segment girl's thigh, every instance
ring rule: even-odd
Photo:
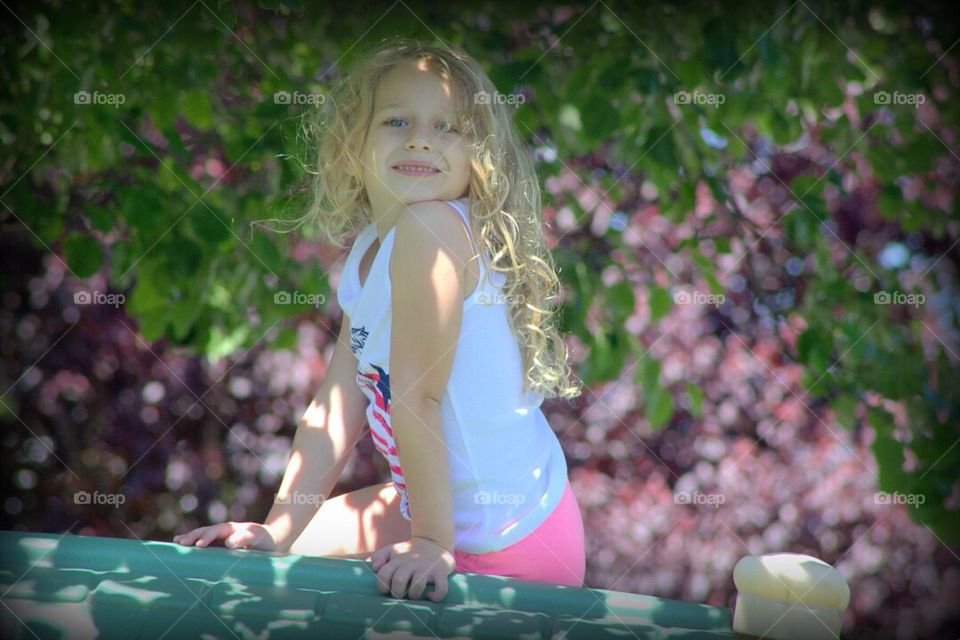
[[[532,533],[520,541],[500,551],[478,554],[455,552],[457,571],[503,576],[552,584],[582,587],[584,583],[585,569],[585,544],[582,517],[572,490],[568,482],[564,495],[554,512]]]
[[[342,556],[371,553],[384,546],[409,540],[411,535],[411,525],[400,513],[400,498],[392,482],[386,482],[343,494],[325,501],[289,549],[292,554],[315,556]]]

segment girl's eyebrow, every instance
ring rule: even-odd
[[[393,102],[381,108],[374,112],[374,116],[384,111],[399,107],[403,107],[406,106],[402,103],[397,102]],[[453,112],[448,109],[443,109],[443,115],[453,116]]]
[[[393,102],[393,103],[387,105],[376,111],[375,113],[379,113],[383,111],[397,107],[403,106],[402,104],[397,102]]]

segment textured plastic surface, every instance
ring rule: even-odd
[[[126,640],[208,638],[277,640],[291,638],[333,639],[388,638],[514,638],[536,640],[623,639],[627,640],[696,639],[712,640],[733,639],[730,609],[605,590],[546,585],[513,579],[469,573],[452,573],[445,601],[397,599],[379,594],[369,562],[217,548],[184,547],[173,543],[113,538],[0,531],[0,637],[7,639],[89,638]]]
[[[733,579],[738,590],[733,621],[733,630],[746,634],[760,635],[771,640],[832,640],[839,638],[842,626],[841,615],[850,602],[850,591],[840,572],[820,559],[805,554],[785,553],[743,557],[734,568]]]

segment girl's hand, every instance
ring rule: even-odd
[[[409,583],[409,599],[420,599],[425,591],[428,582],[433,582],[434,588],[428,598],[436,603],[442,601],[447,594],[447,577],[455,568],[454,554],[437,543],[427,539],[414,536],[411,540],[384,547],[376,551],[371,558],[372,568],[377,574],[377,589],[384,595],[389,594],[396,598],[403,598],[407,592]]]
[[[173,541],[182,545],[189,546],[195,543],[197,547],[205,547],[218,540],[224,539],[225,546],[233,548],[252,549],[267,551],[277,551],[278,547],[271,531],[266,525],[253,522],[228,522],[199,528],[174,536]]]

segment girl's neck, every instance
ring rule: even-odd
[[[385,241],[386,236],[395,225],[400,214],[404,208],[402,203],[396,203],[391,206],[381,207],[372,206],[371,217],[376,227],[378,239],[381,244]]]

